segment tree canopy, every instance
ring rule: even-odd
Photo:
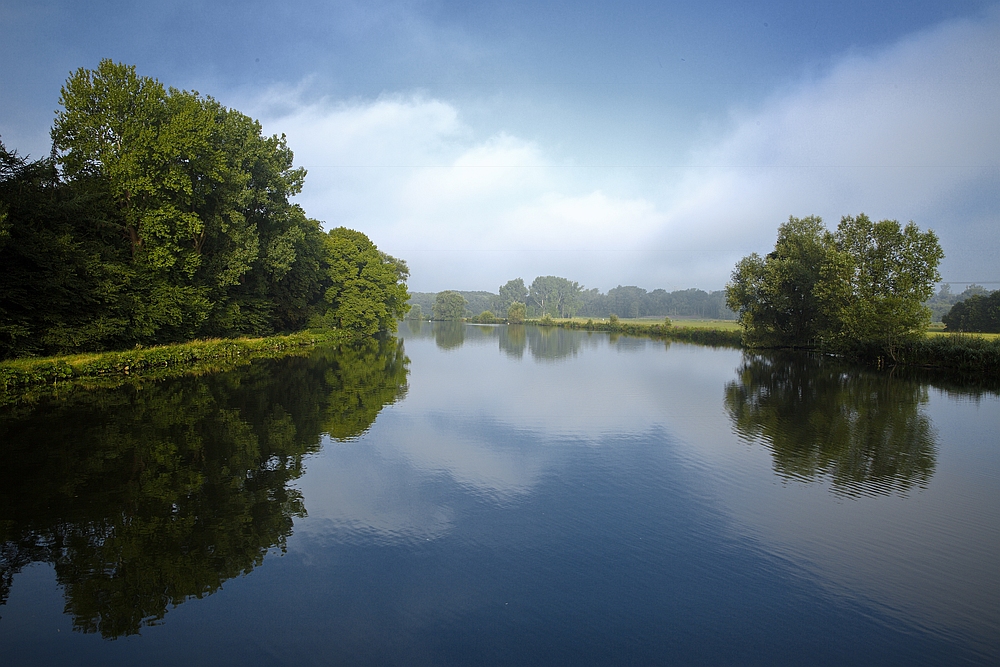
[[[728,306],[737,312],[747,343],[753,346],[810,346],[818,343],[833,348],[848,348],[862,343],[879,345],[891,356],[898,343],[922,335],[930,321],[930,310],[923,304],[933,293],[934,283],[939,280],[938,265],[944,254],[933,231],[921,232],[912,221],[904,227],[894,220],[871,221],[865,214],[843,217],[835,232],[824,231],[820,218],[791,219],[780,228],[775,250],[763,258],[753,253],[739,262],[727,287]]]
[[[496,310],[499,312],[506,312],[513,303],[518,302],[524,304],[527,300],[529,291],[521,277],[511,280],[499,288]]]
[[[325,292],[325,298],[329,306],[325,317],[337,327],[368,335],[384,330],[395,331],[397,320],[405,316],[408,309],[407,303],[408,295],[404,281],[408,276],[408,269],[405,263],[382,252],[363,233],[341,227],[330,231],[325,240],[330,285]]]
[[[138,74],[133,67],[103,59],[95,70],[80,68],[64,84],[52,131],[53,158],[30,162],[0,145],[0,261],[7,270],[0,277],[0,356],[114,349],[186,340],[201,336],[261,335],[304,328],[311,318],[333,313],[327,320],[363,336],[390,327],[406,311],[406,264],[379,251],[363,233],[340,229],[328,234],[290,199],[301,191],[306,171],[295,166],[284,136],[264,136],[259,122],[194,91],[180,91]]]
[[[773,346],[809,345],[814,343],[822,326],[819,302],[814,292],[819,279],[820,271],[828,250],[824,227],[820,218],[812,216],[802,219],[792,217],[780,226],[774,251],[763,257],[754,253],[744,258],[737,264],[727,291],[727,306],[738,313],[738,320],[745,331],[745,340],[752,345]]]
[[[1000,333],[1000,290],[985,294],[973,294],[966,299],[955,304],[948,313],[944,315],[942,319],[948,331],[971,332]]]
[[[438,320],[456,321],[464,318],[467,300],[457,291],[447,290],[437,294],[433,307],[433,319]]]
[[[579,283],[557,276],[539,276],[534,279],[529,288],[528,300],[530,304],[535,306],[539,315],[549,315],[561,317],[572,317],[576,312],[580,304],[579,296],[582,289]]]

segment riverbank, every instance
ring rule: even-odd
[[[987,378],[1000,376],[1000,334],[966,334],[929,331],[925,338],[899,344],[890,351],[877,344],[857,344],[839,354],[846,359],[881,368],[898,366],[937,370],[960,374],[971,379],[976,377]],[[668,324],[664,322],[611,320],[555,319],[530,319],[526,323],[542,326],[556,326],[570,329],[607,332],[688,342],[717,347],[743,348],[741,328],[733,321],[682,320]]]
[[[990,334],[940,333],[917,340],[899,343],[890,350],[879,344],[856,343],[845,351],[845,357],[879,367],[900,366],[943,370],[962,373],[969,376],[1000,377],[1000,338]]]
[[[543,319],[526,320],[526,323],[542,326],[556,326],[569,329],[606,332],[636,336],[644,336],[676,341],[694,343],[715,347],[742,348],[741,331],[735,322],[724,321],[684,320],[668,324],[664,321],[624,321],[619,319],[585,320],[580,318],[566,319]]]
[[[9,402],[13,396],[33,388],[71,383],[99,384],[104,386],[121,384],[138,379],[159,379],[172,376],[222,371],[263,358],[277,358],[304,352],[319,344],[339,344],[349,339],[342,331],[306,332],[260,338],[216,339],[120,351],[37,358],[23,358],[0,362],[0,403]]]

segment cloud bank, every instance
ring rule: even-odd
[[[820,214],[832,228],[842,215],[866,212],[872,217],[910,220],[939,232],[947,258],[942,268],[945,280],[1000,281],[994,258],[1000,251],[996,225],[1000,206],[1000,15],[995,12],[979,20],[954,21],[912,36],[878,53],[845,55],[819,73],[789,85],[756,109],[734,110],[721,131],[693,140],[686,163],[670,166],[656,163],[657,146],[633,165],[577,164],[573,145],[546,145],[544,137],[525,138],[511,131],[484,136],[468,123],[459,104],[414,93],[387,94],[375,99],[300,101],[303,91],[275,91],[253,104],[269,132],[284,132],[309,176],[300,203],[329,227],[344,225],[365,231],[383,249],[410,262],[412,290],[491,289],[513,277],[558,274],[604,290],[622,283],[648,287],[721,289],[737,258],[770,248],[778,225],[790,215]]]

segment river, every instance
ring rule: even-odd
[[[356,348],[320,349],[305,357],[261,361],[231,372],[107,389],[69,388],[0,409],[0,660],[9,665],[609,664],[870,665],[1000,664],[1000,398],[994,391],[852,367],[819,356],[766,354],[550,328],[403,322],[398,337]]]

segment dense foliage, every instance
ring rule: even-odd
[[[434,302],[432,310],[434,320],[455,321],[463,319],[466,314],[466,306],[467,302],[463,296],[458,292],[449,290],[438,293]]]
[[[937,293],[930,298],[925,304],[931,309],[933,322],[943,322],[943,316],[950,312],[951,308],[959,302],[968,299],[969,297],[978,295],[983,296],[988,295],[990,292],[982,286],[974,283],[969,284],[965,290],[959,293],[953,292],[950,284],[943,283]]]
[[[382,252],[362,233],[341,227],[330,231],[325,239],[327,278],[329,286],[324,292],[327,309],[323,319],[334,327],[366,335],[386,330],[395,331],[397,320],[406,314],[408,294],[404,280],[408,277],[408,269],[405,263]]]
[[[819,344],[842,351],[874,344],[891,357],[902,343],[921,337],[930,321],[930,311],[924,304],[933,293],[933,285],[939,278],[937,267],[943,255],[936,236],[931,231],[921,232],[912,222],[903,227],[895,220],[872,221],[864,215],[843,217],[835,233],[825,231],[820,218],[791,219],[780,228],[775,250],[763,258],[753,253],[739,262],[727,287],[728,306],[737,312],[748,346],[811,346]]]
[[[813,344],[820,331],[820,303],[813,290],[819,281],[820,269],[827,251],[824,242],[824,228],[819,217],[792,218],[780,227],[774,251],[763,257],[754,253],[742,259],[736,266],[727,293],[728,306],[739,313],[738,318],[744,330],[744,339],[748,344],[761,346],[806,345]]]
[[[52,131],[53,157],[30,162],[0,145],[0,261],[6,270],[0,276],[0,358],[37,354],[116,349],[214,336],[261,335],[301,329],[315,315],[363,335],[392,326],[406,312],[405,264],[378,251],[362,233],[339,229],[328,234],[289,199],[301,190],[306,171],[293,167],[293,156],[283,136],[265,137],[258,122],[197,92],[168,89],[154,79],[138,76],[134,68],[104,59],[95,70],[80,69],[65,82]]]
[[[948,331],[1000,333],[1000,289],[985,295],[979,294],[972,295],[963,301],[956,303],[942,319]]]

